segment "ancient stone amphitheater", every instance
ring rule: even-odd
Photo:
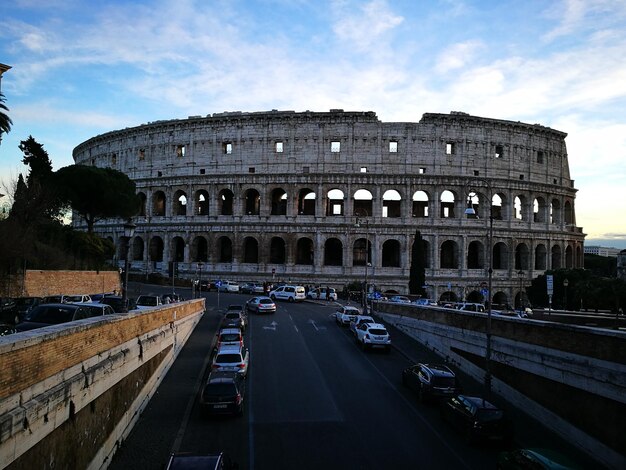
[[[407,293],[413,241],[418,230],[425,242],[426,288],[431,299],[482,301],[491,264],[494,303],[519,303],[528,282],[547,269],[582,267],[584,234],[576,225],[574,181],[570,177],[564,133],[540,125],[471,116],[465,113],[424,114],[419,122],[381,122],[374,112],[300,112],[275,110],[268,112],[231,112],[150,123],[97,136],[74,148],[75,163],[119,169],[135,181],[143,204],[140,215],[133,220],[138,227],[130,244],[130,267],[135,272],[167,274],[175,262],[180,276],[241,281],[288,281],[305,285],[323,284],[340,289],[352,282],[368,282],[370,288]],[[113,240],[119,249],[115,261],[121,264],[125,258],[123,220],[99,221],[96,232]]]

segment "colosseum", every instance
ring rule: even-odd
[[[541,125],[472,116],[462,112],[424,114],[419,122],[381,122],[374,112],[300,112],[275,110],[268,112],[227,112],[176,120],[158,121],[93,137],[73,149],[75,163],[118,169],[135,181],[142,203],[141,213],[132,220],[138,226],[131,241],[124,237],[122,220],[102,220],[95,227],[97,233],[112,240],[118,248],[115,263],[124,263],[127,241],[132,272],[168,274],[174,265],[181,277],[243,281],[286,281],[307,285],[327,285],[340,289],[353,282],[367,283],[370,289],[407,294],[412,248],[418,230],[425,243],[426,287],[430,299],[482,301],[488,294],[486,281],[491,267],[493,303],[523,303],[524,286],[547,269],[582,267],[584,234],[576,225],[574,181],[570,177],[564,133]]]

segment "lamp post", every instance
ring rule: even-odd
[[[569,283],[568,279],[566,277],[563,281],[564,291],[564,303],[563,310],[567,310],[567,291]]]
[[[488,193],[489,214],[488,237],[488,290],[486,302],[487,310],[486,338],[485,359],[485,370],[484,383],[486,396],[489,396],[491,392],[491,380],[492,380],[490,363],[491,361],[491,329],[492,307],[492,292],[493,270],[493,197],[491,183],[487,180],[480,180],[487,187]],[[465,212],[466,216],[477,217],[472,200],[477,194],[468,190],[467,194],[468,198],[468,206]]]
[[[517,273],[519,277],[520,285],[519,287],[520,291],[519,306],[521,312],[523,310],[525,306],[523,288],[523,281],[524,271],[520,269]]]
[[[124,266],[125,266],[123,291],[122,294],[122,305],[125,312],[128,312],[128,296],[127,292],[128,288],[129,255],[130,247],[130,241],[134,234],[136,227],[129,218],[128,221],[123,225],[124,229],[125,243],[125,261]]]
[[[202,278],[202,270],[203,264],[202,262],[198,262],[199,277],[198,278],[198,289],[200,293],[200,296],[202,296],[201,292],[202,286],[201,280]]]
[[[370,263],[370,258],[369,254],[370,250],[369,241],[369,221],[365,218],[366,232],[365,263],[365,273],[364,288],[362,298],[363,313],[367,314],[367,304],[368,282],[368,267]],[[355,225],[357,228],[361,226],[358,216]]]

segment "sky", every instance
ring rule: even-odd
[[[20,172],[27,173],[18,144],[32,135],[48,151],[55,170],[73,163],[72,148],[96,135],[157,120],[177,119],[226,111],[309,110],[375,111],[380,120],[390,122],[418,122],[424,113],[466,112],[472,115],[544,125],[568,134],[566,140],[571,174],[577,189],[576,222],[587,235],[586,244],[626,249],[626,1],[618,0],[215,0],[1,0],[0,5],[0,63],[12,66],[0,82],[13,127],[0,143],[0,193],[6,194]]]

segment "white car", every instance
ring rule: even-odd
[[[274,301],[279,300],[286,300],[290,302],[294,302],[296,301],[300,302],[306,299],[305,290],[303,286],[285,285],[274,290],[269,293],[269,297]]]
[[[335,317],[337,325],[345,326],[349,325],[351,321],[355,320],[357,316],[361,315],[362,312],[356,307],[352,306],[341,306],[335,313]]]
[[[249,350],[237,345],[225,345],[219,348],[213,360],[212,367],[212,371],[229,371],[236,372],[243,377],[247,376],[249,361]]]
[[[357,315],[354,319],[350,321],[349,327],[353,334],[356,336],[356,330],[361,324],[366,323],[375,323],[375,321],[372,316],[366,315]]]
[[[390,351],[391,343],[390,337],[384,325],[376,323],[362,323],[356,330],[356,340],[363,349],[379,347],[377,348],[383,348],[388,352]]]
[[[327,288],[316,288],[311,290],[307,294],[307,298],[314,300],[328,300],[337,301],[338,297],[335,288],[328,288],[328,299],[327,296]]]
[[[221,285],[218,287],[219,292],[233,293],[238,293],[240,289],[240,285],[235,282],[231,281],[221,281]]]

